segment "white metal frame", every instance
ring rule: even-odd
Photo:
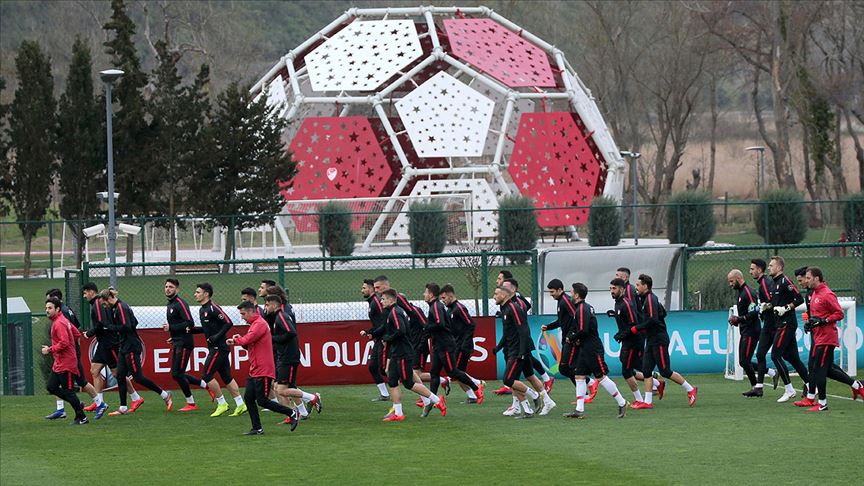
[[[251,89],[252,93],[260,92],[283,69],[287,70],[293,99],[281,114],[290,121],[304,104],[337,104],[343,107],[341,116],[345,116],[353,105],[371,105],[381,120],[403,167],[403,175],[393,194],[399,196],[411,178],[438,174],[443,170],[448,174],[482,174],[490,176],[497,182],[502,193],[510,193],[500,167],[506,167],[510,161],[503,159],[505,144],[514,104],[520,100],[566,100],[583,121],[606,162],[608,171],[603,194],[618,199],[622,198],[626,166],[590,91],[579,78],[560,50],[485,6],[475,7],[446,7],[421,6],[402,8],[351,8],[311,37],[282,57]],[[500,128],[488,130],[498,137],[492,164],[450,169],[421,169],[411,167],[382,106],[385,101],[390,103],[390,94],[434,61],[444,61],[464,75],[477,82],[506,98],[507,103]],[[391,20],[395,18],[418,18],[424,18],[433,47],[431,54],[420,63],[377,93],[347,92],[309,96],[301,92],[298,75],[309,76],[305,67],[298,72],[294,68],[293,60],[320,40],[326,40],[335,35],[334,31],[345,23],[361,20]],[[508,87],[451,56],[442,49],[434,21],[435,16],[452,16],[456,14],[490,18],[519,35],[551,56],[555,66],[562,74],[565,91],[553,90],[519,91]],[[381,214],[363,244],[363,251],[368,250],[387,217]],[[390,198],[382,213],[390,212],[397,198]]]

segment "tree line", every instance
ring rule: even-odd
[[[251,227],[270,221],[257,215],[278,213],[283,204],[279,183],[288,183],[297,171],[281,139],[285,121],[277,117],[264,96],[253,98],[247,85],[234,81],[211,100],[209,66],[203,63],[192,80],[178,75],[178,65],[185,52],[172,41],[169,29],[155,44],[158,62],[152,72],[143,72],[134,41],[136,30],[123,0],[111,1],[112,17],[104,26],[108,40],[103,44],[113,67],[125,72],[113,87],[113,138],[118,221],[125,217],[166,216],[168,221],[179,215],[194,214],[222,226]],[[50,59],[37,41],[22,41],[15,60],[18,85],[10,105],[0,107],[2,117],[0,198],[6,212],[13,211],[25,241],[24,274],[29,274],[31,245],[38,229],[43,226],[52,197],[52,187],[57,187],[59,216],[69,221],[76,236],[78,262],[83,257],[84,227],[103,215],[96,194],[107,189],[106,111],[104,90],[94,85],[95,71],[89,46],[78,37],[71,46],[72,54],[65,89],[58,100],[54,98]],[[171,261],[176,260],[173,224],[167,222],[171,236]],[[231,255],[230,245],[226,245],[226,259]],[[127,261],[132,257],[131,248],[127,248]],[[243,213],[243,218],[227,217]],[[0,91],[6,83],[0,78]]]

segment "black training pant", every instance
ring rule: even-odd
[[[753,354],[755,353],[758,342],[758,338],[754,336],[745,336],[741,335],[739,341],[739,348],[738,352],[739,358],[739,364],[744,370],[752,386],[755,386],[757,382],[755,370],[752,361]]]
[[[252,428],[257,430],[262,428],[259,415],[258,406],[289,416],[297,420],[294,409],[285,406],[268,398],[272,384],[272,379],[268,377],[253,377],[249,376],[247,380],[244,396],[244,400],[252,423]]]
[[[375,339],[368,363],[368,369],[376,384],[384,383],[385,362],[383,349],[384,347],[383,342]]]
[[[801,360],[797,348],[797,342],[795,337],[797,326],[793,325],[788,325],[784,327],[776,329],[773,344],[772,359],[783,381],[784,385],[791,383],[789,372],[784,362],[790,363],[805,383],[809,383],[809,375],[806,367]]]
[[[172,355],[172,365],[171,369],[172,377],[179,385],[185,397],[192,396],[189,383],[200,383],[200,378],[185,373],[186,368],[192,353],[193,348],[182,347],[174,345]]]
[[[757,383],[764,383],[764,377],[768,370],[767,363],[767,354],[773,345],[774,335],[774,328],[770,326],[764,325],[760,331],[756,353]]]
[[[148,378],[144,376],[141,370],[140,357],[139,353],[124,353],[118,358],[117,377],[120,406],[126,406],[128,385],[125,377],[130,376],[138,383],[160,395],[160,398],[163,390]]]
[[[567,377],[572,381],[574,380],[576,363],[577,363],[580,351],[579,347],[569,343],[565,343],[562,348],[561,355],[559,362],[559,371],[563,376]]]
[[[83,406],[74,391],[73,387],[76,382],[76,374],[67,371],[63,372],[55,372],[51,371],[46,384],[47,391],[52,394],[65,401],[70,403],[75,411],[76,418],[80,418],[84,417]]]
[[[430,382],[430,391],[437,396],[437,391],[440,384],[439,378],[443,369],[450,378],[457,380],[469,387],[475,392],[478,388],[476,384],[462,371],[456,367],[456,361],[452,352],[444,350],[436,349],[431,353]]]

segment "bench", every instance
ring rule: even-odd
[[[566,241],[570,241],[572,237],[572,231],[568,227],[560,226],[559,226],[541,230],[540,233],[541,242],[545,242],[545,237],[553,237],[553,243],[557,242],[557,237],[563,237]]]
[[[174,268],[174,272],[177,274],[188,274],[211,273],[221,273],[221,265],[213,263],[215,264],[184,265],[179,265]]]
[[[279,268],[278,262],[269,262],[267,263],[253,263],[253,272],[277,272]],[[301,267],[300,262],[295,260],[289,260],[285,259],[284,262],[284,266],[285,270],[289,270],[300,271]]]

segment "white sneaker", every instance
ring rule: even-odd
[[[787,402],[792,399],[796,397],[796,392],[792,391],[794,392],[784,392],[784,393],[777,401],[777,403],[782,403]]]
[[[519,413],[518,409],[514,407],[511,405],[509,408],[502,413],[505,416],[511,416],[515,415]]]
[[[550,399],[544,401],[544,405],[539,413],[540,416],[544,416],[548,414],[556,405],[556,403]]]

